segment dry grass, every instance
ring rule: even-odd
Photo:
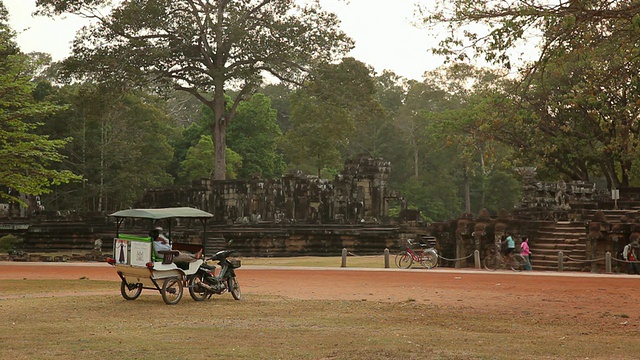
[[[187,296],[176,306],[165,305],[158,293],[146,289],[136,301],[126,301],[120,297],[117,282],[103,282],[81,279],[68,281],[16,280],[0,282],[0,299],[2,359],[186,359],[194,357],[237,359],[550,359],[633,359],[637,350],[638,329],[631,333],[629,328],[611,328],[604,332],[577,318],[561,320],[553,317],[540,319],[514,318],[514,314],[486,309],[468,309],[456,305],[441,307],[415,302],[410,299],[400,302],[290,300],[278,297],[245,295],[245,301],[235,301],[228,293],[199,304]],[[8,296],[12,294],[31,294],[24,297]]]
[[[300,266],[323,267],[341,267],[342,263],[342,257],[337,257],[301,256],[303,257],[241,257],[243,265],[274,266]],[[358,268],[384,268],[385,263],[383,254],[373,256],[347,256],[346,261],[347,267]],[[391,254],[389,258],[389,267],[395,267],[394,260],[395,254]]]

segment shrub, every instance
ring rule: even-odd
[[[13,235],[5,235],[7,236],[0,237],[0,252],[7,252],[15,250],[16,246],[22,241],[19,238]]]

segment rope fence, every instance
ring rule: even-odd
[[[589,264],[593,264],[604,261],[605,265],[605,273],[612,273],[612,262],[627,264],[640,264],[640,260],[634,261],[629,261],[612,257],[610,252],[607,252],[604,257],[583,260],[564,255],[561,250],[558,254],[558,271],[564,271],[564,264],[565,262]],[[457,258],[448,258],[441,255],[437,252],[436,253],[437,258],[447,261],[456,262],[466,260],[472,257],[475,257],[475,268],[481,268],[479,250],[474,251],[466,256]],[[342,251],[342,262],[341,267],[346,267],[347,260],[347,256],[360,256],[352,252],[348,251],[345,247]],[[390,268],[390,252],[387,247],[384,251],[384,268]]]

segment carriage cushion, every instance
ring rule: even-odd
[[[203,249],[203,246],[198,244],[191,244],[183,243],[173,242],[172,247],[173,250],[186,251],[195,254],[199,252]]]
[[[165,264],[171,264],[173,260],[173,257],[179,255],[180,253],[179,251],[175,250],[160,250],[162,251],[158,251],[159,256],[162,256],[162,263]]]

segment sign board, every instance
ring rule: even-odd
[[[151,261],[151,248],[152,244],[148,242],[134,241],[130,241],[131,251],[131,266],[137,266],[144,267],[147,263]]]
[[[128,264],[128,242],[129,241],[118,238],[114,239],[114,257],[116,261],[117,264]]]
[[[611,190],[612,201],[613,200],[618,200],[619,198],[619,191],[618,189],[615,189]]]

